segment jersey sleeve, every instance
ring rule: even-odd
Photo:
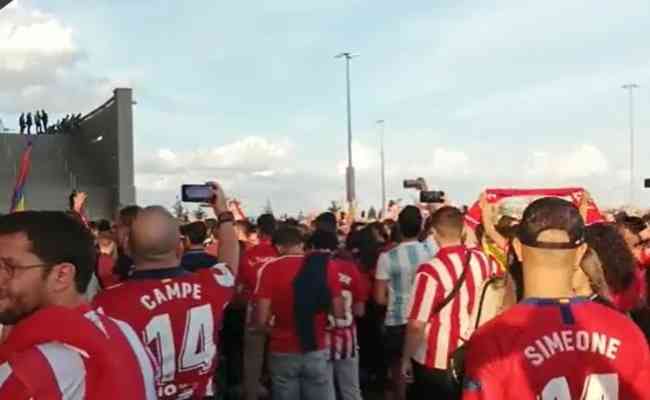
[[[13,356],[9,361],[0,366],[0,398],[18,400],[35,398],[38,394],[39,398],[58,398],[64,392],[75,392],[81,390],[86,378],[86,372],[83,360],[79,353],[58,343],[47,343],[29,349]]]
[[[434,278],[430,275],[424,272],[420,271],[416,275],[410,302],[408,314],[410,320],[422,322],[428,322],[433,314],[436,298],[438,297],[438,293],[439,286]]]
[[[387,254],[384,253],[379,256],[377,263],[376,273],[375,278],[378,280],[382,280],[386,281],[390,279],[389,270],[389,262]]]
[[[463,385],[462,400],[488,400],[504,398],[503,388],[507,381],[503,379],[502,374],[507,374],[503,365],[498,365],[503,359],[497,352],[494,341],[483,335],[476,333],[468,343],[465,361],[465,375]],[[510,384],[518,384],[510,379]]]
[[[213,294],[225,302],[229,302],[234,294],[235,288],[235,277],[225,263],[219,263],[210,268],[210,273],[214,280],[218,290],[213,291]]]
[[[9,363],[0,364],[0,398],[22,400],[26,400],[32,397],[23,381],[15,374]]]

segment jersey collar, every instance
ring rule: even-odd
[[[570,298],[526,298],[519,303],[526,304],[542,306],[549,305],[553,305],[576,304],[583,303],[591,301],[590,297],[577,296]]]
[[[135,280],[158,279],[166,279],[173,278],[185,275],[191,273],[184,269],[179,266],[174,267],[161,269],[151,270],[134,270],[129,277],[129,280]]]

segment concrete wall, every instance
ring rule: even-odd
[[[135,203],[135,191],[133,179],[133,152],[132,101],[131,89],[116,89],[115,95],[104,104],[84,117],[81,126],[81,131],[73,135],[51,135],[29,136],[33,143],[31,170],[25,190],[27,209],[67,209],[68,196],[73,189],[84,191],[90,194],[87,211],[91,219],[111,218],[120,206]],[[6,194],[0,198],[0,213],[8,211],[21,156],[29,137],[18,135],[6,134],[0,136],[0,156],[3,160],[4,167],[0,171],[0,193]]]

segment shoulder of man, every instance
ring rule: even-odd
[[[38,395],[47,398],[56,398],[61,393],[73,392],[80,389],[87,378],[86,367],[84,360],[86,356],[81,351],[57,342],[50,342],[37,345],[12,355],[9,360],[0,366],[0,394],[4,398],[21,399],[23,395],[32,396]]]
[[[219,287],[229,289],[233,289],[235,285],[235,277],[228,266],[224,263],[217,263],[210,267],[197,271],[197,275],[198,274],[212,283],[216,284]]]

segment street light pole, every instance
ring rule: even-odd
[[[382,215],[385,215],[386,207],[386,189],[385,166],[385,150],[384,146],[385,126],[385,120],[378,120],[377,123],[380,128],[380,151],[381,173],[381,199],[382,203],[381,209]]]
[[[633,205],[634,201],[634,186],[635,174],[634,167],[635,169],[634,156],[634,89],[639,88],[639,85],[634,83],[630,83],[622,86],[622,88],[628,91],[629,95],[629,119],[630,141],[630,170],[629,183],[630,187],[629,200],[630,205]]]
[[[350,60],[357,56],[348,52],[344,52],[336,56],[336,58],[345,58],[346,62],[346,84],[347,106],[347,122],[348,144],[348,166],[346,170],[346,184],[347,200],[349,204],[350,210],[353,210],[353,206],[356,199],[355,182],[355,171],[353,166],[352,151],[352,133],[351,110],[351,99],[350,76]]]

